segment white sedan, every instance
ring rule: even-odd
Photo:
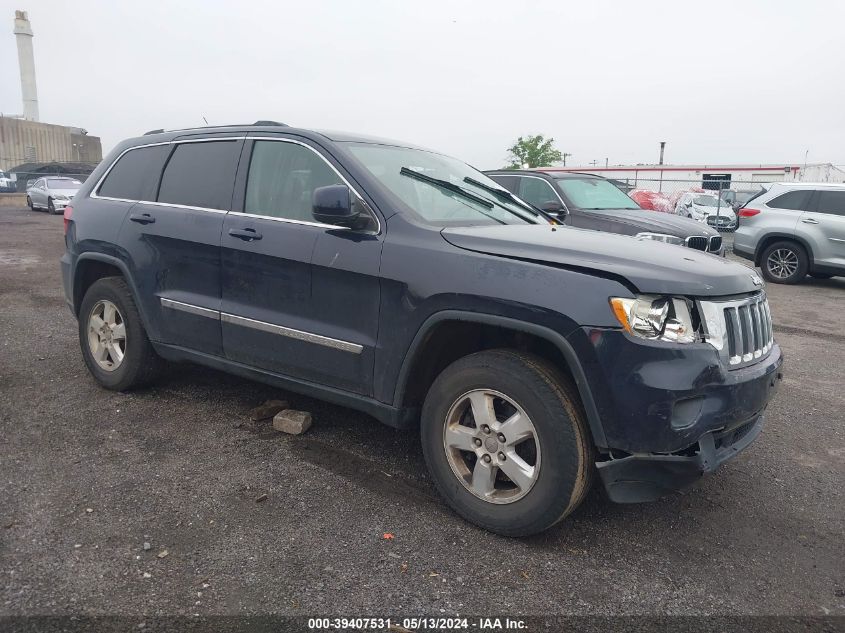
[[[39,209],[45,209],[52,214],[61,213],[70,202],[77,191],[82,185],[81,181],[66,177],[42,177],[31,183],[27,188],[27,204],[32,210]]]
[[[682,195],[677,204],[675,210],[676,214],[705,223],[719,230],[735,230],[737,226],[737,217],[731,206],[714,194],[689,192]]]

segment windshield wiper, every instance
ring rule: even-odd
[[[475,195],[448,181],[434,178],[425,175],[405,167],[400,168],[400,174],[413,178],[436,187],[440,187],[446,190],[457,194],[481,205],[488,209],[492,209],[494,205],[484,198]],[[473,209],[477,212],[500,224],[504,225],[508,223],[496,217],[479,209]]]
[[[553,218],[537,207],[520,199],[511,192],[493,187],[485,184],[470,177],[465,177],[463,181],[473,185],[491,193],[502,199],[516,204],[536,216],[542,217],[550,222],[554,222]],[[499,205],[509,212],[523,219],[527,218],[506,207]]]
[[[403,166],[400,170],[400,174],[449,191],[475,202],[489,209],[493,208],[494,204],[482,197],[474,194],[449,181],[431,177]]]

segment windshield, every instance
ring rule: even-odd
[[[521,224],[543,222],[541,218],[531,216],[526,207],[508,199],[508,192],[482,173],[458,160],[428,151],[394,146],[347,142],[348,149],[374,177],[413,210],[423,221],[440,226],[507,224]],[[498,196],[490,192],[490,187],[506,195]]]
[[[556,183],[575,207],[584,210],[629,209],[640,209],[639,205],[609,181],[598,178],[559,178]]]
[[[71,189],[75,190],[80,188],[82,183],[80,181],[69,179],[48,179],[48,188],[53,189]]]
[[[700,206],[710,207],[725,206],[726,203],[723,200],[720,204],[718,197],[715,196],[705,195],[694,196],[694,204]]]

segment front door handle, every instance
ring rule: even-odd
[[[130,214],[130,220],[142,224],[150,224],[155,222],[155,218],[146,212],[142,214]]]
[[[819,224],[819,221],[811,218],[808,218],[800,220],[804,223],[811,224]]]
[[[228,234],[231,236],[248,241],[258,240],[262,239],[262,234],[251,228],[246,228],[244,229],[229,229]]]

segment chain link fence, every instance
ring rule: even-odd
[[[0,156],[0,165],[6,165],[6,169],[0,169],[0,193],[25,193],[29,185],[39,178],[46,177],[52,177],[73,178],[83,183],[97,165],[93,163],[75,161],[71,162],[57,161],[38,162],[29,160],[22,156],[5,156]]]
[[[743,181],[699,178],[694,180],[626,178],[615,178],[614,183],[629,194],[642,208],[659,212],[674,214],[698,220],[720,230],[734,231],[738,224],[737,212],[752,198],[763,191],[765,183],[754,181]]]

